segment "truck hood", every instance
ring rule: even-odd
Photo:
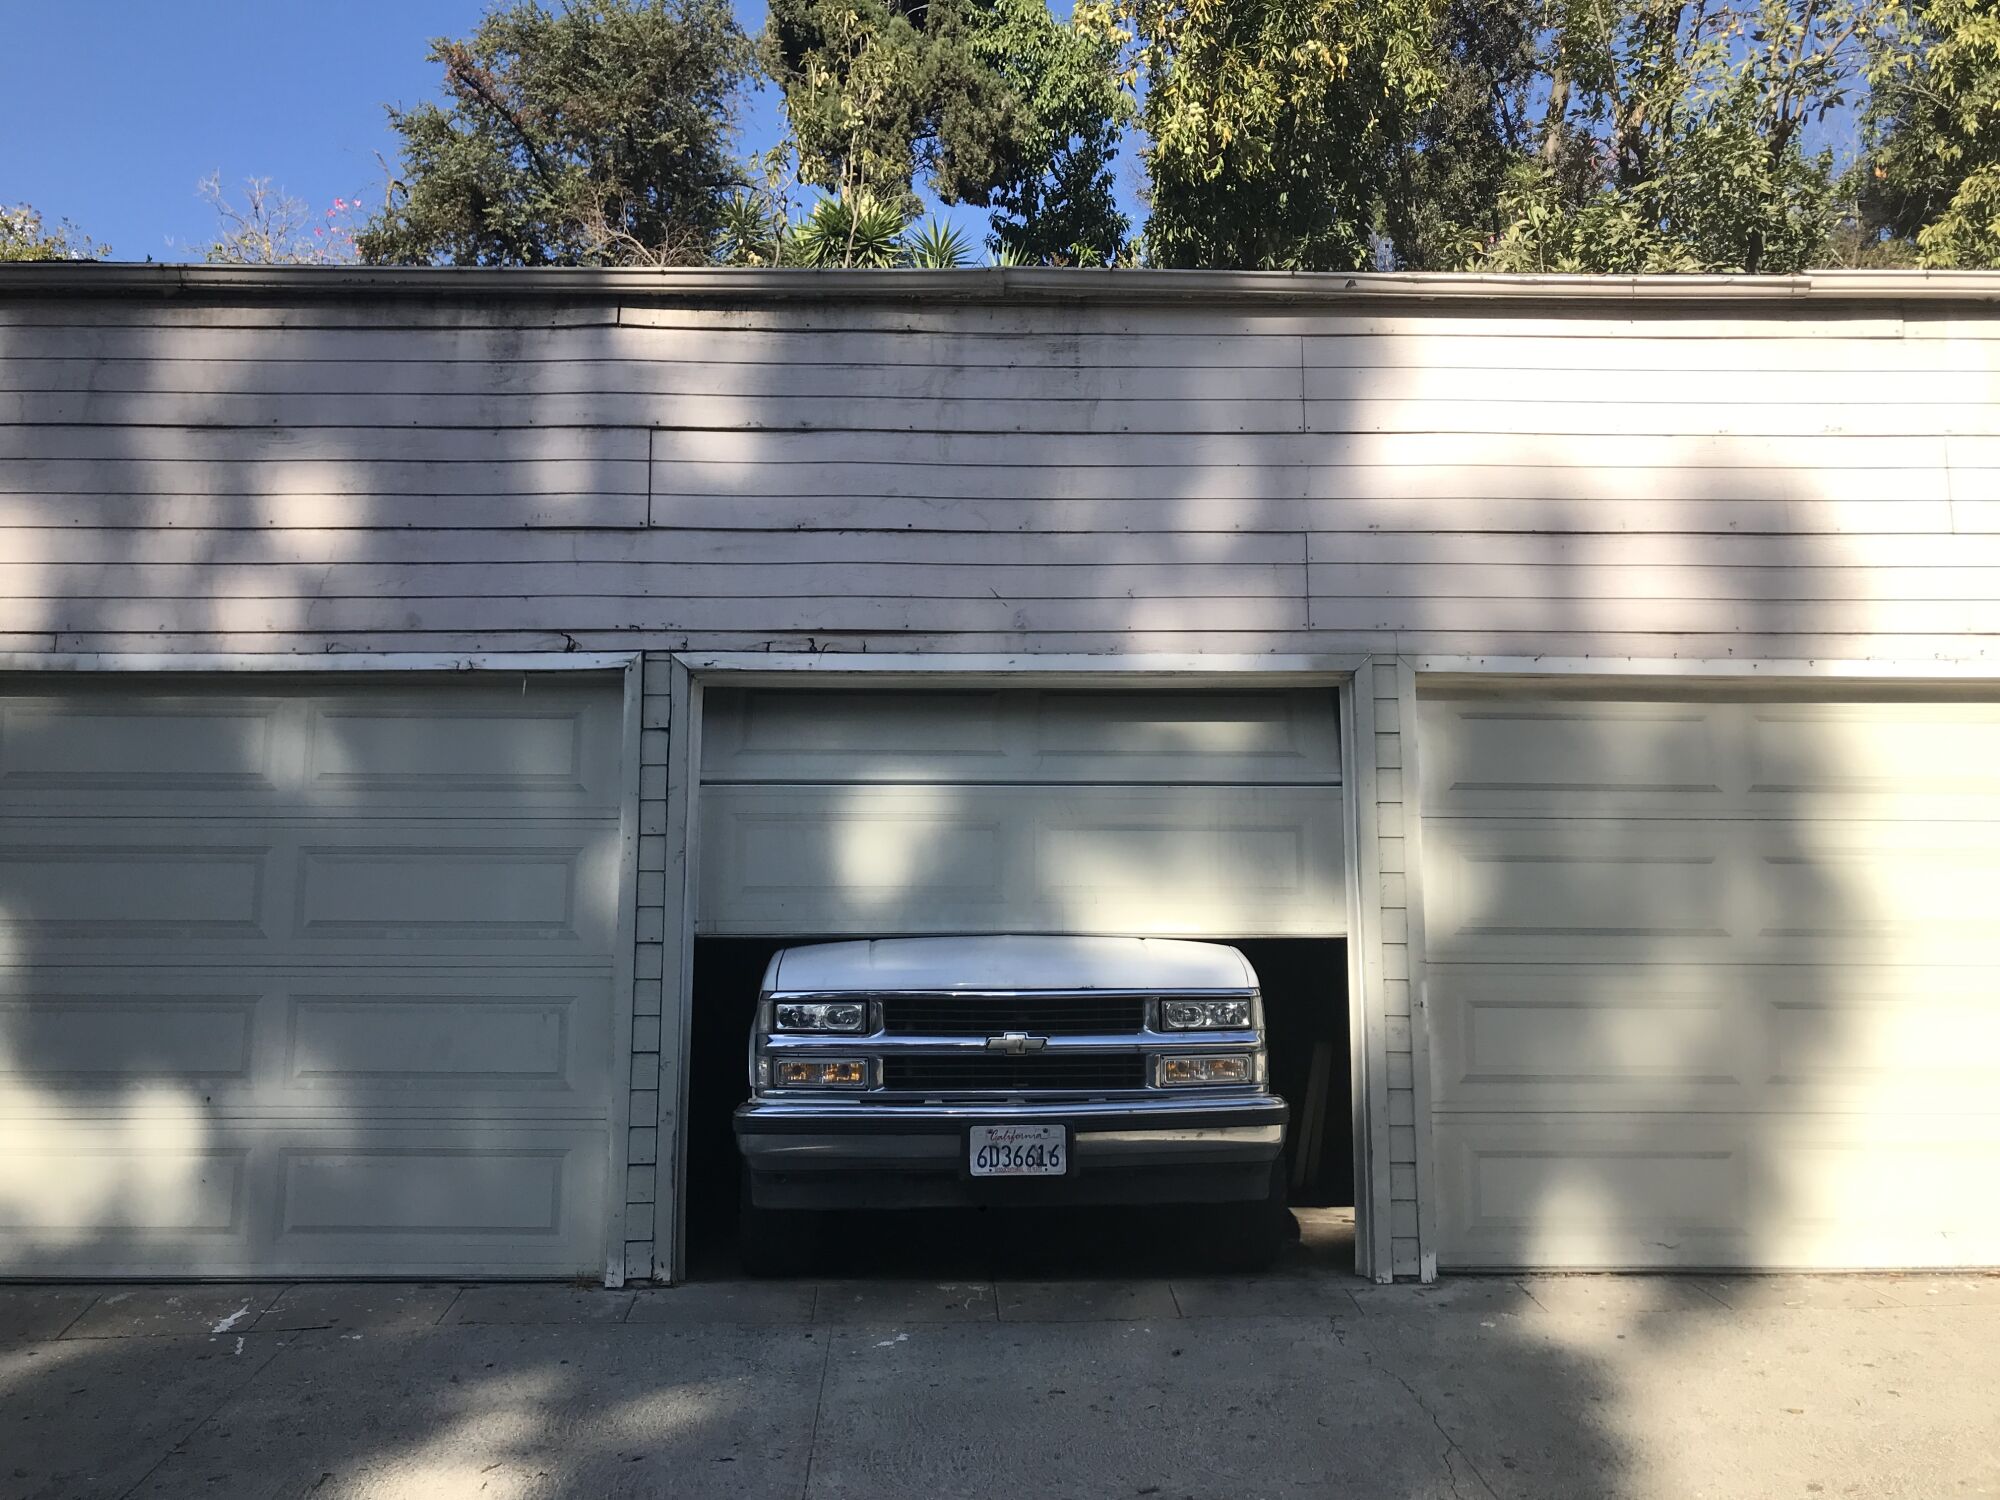
[[[990,935],[984,936],[881,939],[807,945],[780,950],[767,967],[762,987],[768,992],[920,992],[1021,990],[1071,991],[1101,989],[1158,991],[1241,990],[1257,987],[1255,972],[1240,951],[1222,944],[1155,938]]]

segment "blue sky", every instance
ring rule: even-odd
[[[118,260],[194,260],[216,226],[213,210],[196,196],[199,179],[218,170],[228,190],[257,175],[319,209],[354,194],[378,204],[383,176],[376,154],[394,155],[382,106],[435,97],[436,68],[425,60],[430,37],[469,34],[488,5],[483,0],[0,0],[0,204],[27,203],[108,243]],[[760,94],[745,112],[744,149],[768,147],[782,135],[774,99]],[[762,27],[762,0],[736,7],[746,29]],[[976,242],[984,229],[983,214],[959,211]]]

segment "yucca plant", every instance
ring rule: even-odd
[[[721,206],[717,256],[722,264],[743,267],[771,266],[781,263],[784,240],[788,229],[781,214],[774,212],[763,199],[748,193],[739,193]]]
[[[896,206],[859,193],[853,197],[824,197],[791,233],[787,259],[805,266],[882,268],[898,263],[905,220]]]
[[[923,269],[957,269],[967,264],[972,255],[971,242],[960,228],[930,218],[904,236],[903,259],[908,266]]]

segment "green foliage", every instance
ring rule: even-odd
[[[1011,143],[1011,167],[990,193],[994,247],[1010,251],[1020,263],[1108,264],[1119,258],[1131,225],[1116,203],[1114,167],[1120,140],[1135,110],[1121,76],[1123,52],[1131,37],[1116,25],[1112,8],[1101,0],[1078,0],[1067,23],[1056,20],[1043,0],[995,0],[973,39],[974,53],[1012,88],[1027,108]]]
[[[1993,0],[1934,0],[1926,6],[1899,14],[1900,25],[1877,51],[1869,119],[1872,149],[1858,178],[1864,222],[1884,236],[1914,242],[1920,264],[1937,269],[2000,266],[2000,4]]]
[[[569,0],[555,13],[532,0],[516,0],[490,12],[467,40],[437,39],[430,55],[444,70],[445,102],[389,111],[402,161],[389,204],[357,238],[367,262],[488,265],[670,264],[707,262],[741,174],[729,151],[733,100],[752,62],[751,45],[734,20],[728,0]]]
[[[864,195],[917,213],[921,186],[945,202],[991,205],[995,239],[1031,261],[1107,261],[1118,255],[1130,226],[1116,206],[1112,166],[1132,105],[1118,73],[1125,39],[1102,0],[1081,0],[1069,21],[1057,21],[1043,0],[772,0],[761,55],[779,85],[799,156],[799,176],[839,197]]]
[[[94,241],[66,221],[51,225],[30,205],[0,206],[0,262],[44,262],[94,260],[108,258],[111,246]]]
[[[1832,153],[1804,151],[1804,131],[1846,106],[1866,61],[1865,46],[1888,19],[1887,0],[1761,0],[1738,7],[1630,0],[1608,16],[1581,5],[1567,14],[1550,43],[1548,66],[1552,84],[1538,152],[1511,172],[1501,200],[1507,225],[1486,260],[1497,269],[1521,271],[1791,273],[1825,261],[1842,214]]]
[[[1149,81],[1139,123],[1152,140],[1144,155],[1151,173],[1152,215],[1144,233],[1148,260],[1163,266],[1354,270],[1370,264],[1382,202],[1396,180],[1397,155],[1443,86],[1433,55],[1437,21],[1429,0],[1123,0]]]
[[[861,193],[848,197],[829,197],[821,200],[804,220],[786,232],[781,245],[781,263],[810,267],[887,268],[903,260],[903,235],[907,221],[899,205]]]
[[[927,269],[956,269],[965,266],[972,258],[972,243],[958,227],[927,219],[923,224],[907,232],[902,245],[903,263],[914,268]]]
[[[1433,52],[1441,84],[1427,107],[1414,117],[1412,133],[1397,154],[1394,180],[1384,200],[1382,230],[1397,266],[1414,269],[1462,269],[1477,264],[1508,225],[1502,202],[1516,171],[1533,154],[1531,95],[1539,82],[1541,0],[1442,0]]]
[[[1008,83],[983,62],[972,45],[984,11],[976,0],[771,0],[761,52],[765,68],[780,85],[803,180],[841,196],[865,195],[915,212],[919,180],[946,202],[981,201],[1004,176],[1024,107]]]

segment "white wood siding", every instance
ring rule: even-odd
[[[353,299],[288,305],[12,298],[0,308],[0,649],[301,651],[630,647],[1110,651],[1173,650],[1984,660],[2000,629],[2000,318],[1903,314],[1895,304],[1571,307],[1547,316],[1505,305],[1383,312],[1291,307],[770,304],[752,310]]]

